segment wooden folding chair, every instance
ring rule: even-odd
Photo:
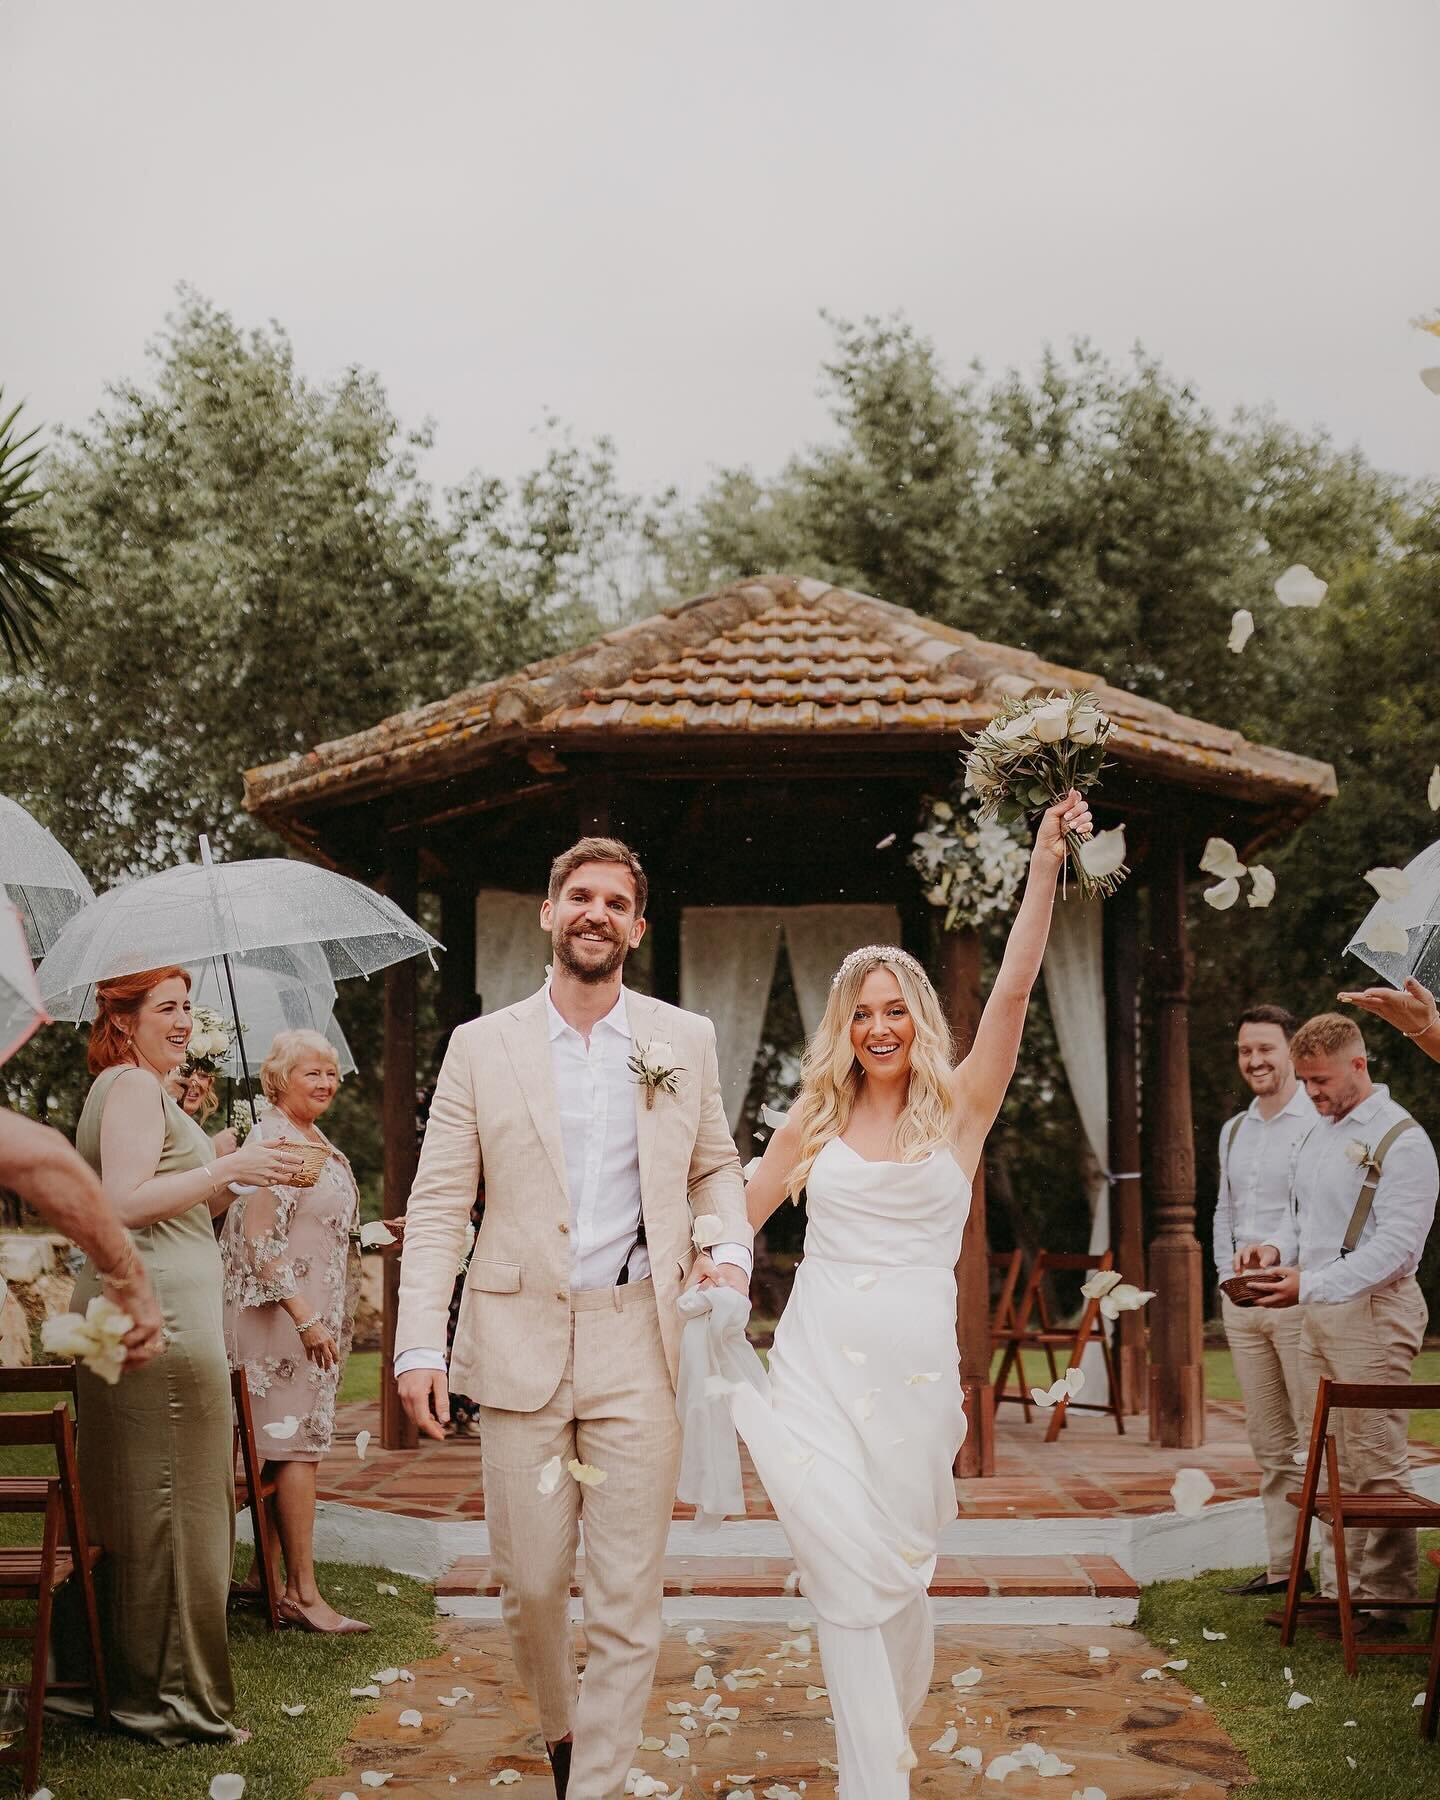
[[[273,1537],[268,1502],[275,1494],[277,1485],[274,1476],[263,1476],[264,1460],[258,1451],[246,1373],[243,1367],[232,1372],[231,1379],[235,1432],[235,1452],[239,1463],[235,1475],[236,1512],[248,1508],[251,1516],[262,1606],[271,1630],[282,1629],[272,1563]],[[231,1599],[242,1603],[250,1597],[240,1595],[238,1587],[232,1584]]]
[[[1350,1528],[1428,1529],[1440,1527],[1440,1503],[1415,1493],[1357,1495],[1342,1491],[1336,1441],[1328,1427],[1333,1410],[1424,1408],[1440,1408],[1440,1384],[1344,1384],[1320,1378],[1303,1486],[1285,1497],[1299,1512],[1281,1631],[1281,1644],[1291,1645],[1302,1611],[1338,1612],[1346,1673],[1356,1677],[1360,1654],[1425,1654],[1429,1646],[1403,1639],[1360,1644],[1356,1638],[1344,1532]],[[1331,1528],[1337,1589],[1336,1600],[1302,1597],[1301,1586],[1308,1559],[1313,1522],[1316,1518]],[[1364,1599],[1359,1603],[1365,1611],[1414,1611],[1431,1605],[1425,1601]],[[1319,1495],[1323,1467],[1327,1492]]]
[[[992,1282],[998,1277],[999,1286],[992,1305],[991,1318],[991,1352],[1006,1350],[1017,1330],[1015,1311],[1017,1290],[1022,1272],[1022,1252],[1017,1248],[1009,1252],[988,1252],[988,1267]],[[1030,1417],[1030,1399],[1022,1381],[1019,1397],[1027,1424]],[[996,1399],[1005,1397],[996,1392]]]
[[[41,1546],[0,1547],[0,1599],[31,1601],[37,1610],[31,1627],[0,1627],[0,1636],[31,1641],[31,1671],[27,1690],[26,1723],[22,1745],[0,1750],[0,1762],[20,1763],[22,1791],[31,1792],[38,1784],[46,1690],[90,1692],[97,1726],[109,1728],[110,1708],[93,1572],[103,1552],[88,1541],[76,1466],[74,1426],[67,1401],[58,1401],[47,1413],[0,1413],[0,1446],[49,1446],[55,1454],[56,1474],[0,1478],[0,1511],[43,1514]],[[54,1593],[73,1576],[79,1581],[91,1658],[91,1681],[46,1681]],[[0,1391],[23,1392],[74,1391],[73,1369],[64,1365],[0,1371]]]
[[[1022,1354],[1025,1349],[1040,1349],[1045,1355],[1052,1382],[1079,1364],[1088,1345],[1099,1347],[1108,1378],[1109,1401],[1062,1400],[1053,1407],[1045,1441],[1053,1443],[1064,1426],[1068,1409],[1100,1411],[1113,1417],[1119,1435],[1125,1434],[1119,1371],[1104,1329],[1098,1298],[1087,1300],[1075,1327],[1056,1325],[1050,1316],[1044,1289],[1045,1275],[1057,1272],[1095,1272],[1113,1269],[1113,1254],[1054,1253],[1042,1250],[1037,1252],[1028,1280],[1014,1312],[1015,1327],[1006,1348],[995,1385],[995,1399],[1028,1402]],[[1013,1396],[1004,1390],[1013,1367],[1021,1391]],[[1057,1351],[1068,1352],[1065,1371],[1057,1368]]]

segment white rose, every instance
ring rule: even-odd
[[[647,1047],[645,1053],[645,1063],[650,1070],[660,1076],[672,1071],[674,1067],[674,1054],[670,1042],[662,1040],[652,1040]]]
[[[1070,727],[1069,702],[1062,699],[1053,700],[1037,709],[1032,716],[1033,735],[1042,743],[1057,743],[1065,738]]]
[[[1370,1153],[1367,1145],[1358,1140],[1351,1140],[1344,1147],[1343,1153],[1346,1159],[1357,1166],[1365,1165],[1370,1159]]]
[[[1012,747],[1034,738],[1034,714],[1026,712],[1018,715],[1005,724],[995,729],[995,736],[1005,744]]]
[[[1077,708],[1070,722],[1069,735],[1073,742],[1082,746],[1093,745],[1099,736],[1104,722],[1103,715],[1093,708],[1085,706]]]

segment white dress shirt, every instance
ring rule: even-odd
[[[1219,1182],[1213,1232],[1213,1254],[1221,1279],[1231,1276],[1236,1248],[1275,1241],[1275,1234],[1285,1229],[1290,1209],[1290,1176],[1295,1150],[1318,1116],[1303,1086],[1297,1084],[1295,1093],[1280,1111],[1268,1119],[1262,1116],[1258,1096],[1239,1117],[1240,1123],[1231,1142],[1235,1118],[1228,1120],[1220,1133]]]
[[[1345,1153],[1347,1145],[1363,1145],[1372,1153],[1386,1133],[1405,1113],[1384,1086],[1379,1086],[1340,1120],[1321,1118],[1297,1147],[1291,1181],[1292,1207],[1285,1229],[1269,1240],[1280,1250],[1282,1263],[1301,1269],[1299,1302],[1341,1303],[1373,1292],[1417,1271],[1435,1215],[1440,1169],[1430,1138],[1418,1125],[1407,1130],[1389,1145],[1369,1218],[1351,1255],[1342,1255],[1343,1241],[1365,1179],[1365,1170]]]
[[[555,1009],[548,984],[545,993],[552,1068],[571,1212],[572,1290],[614,1287],[628,1266],[628,1281],[645,1279],[651,1267],[645,1244],[638,1242],[642,1216],[636,1108],[637,1082],[628,1066],[633,1047],[624,987],[610,1012],[592,1027],[589,1042]],[[395,1358],[396,1376],[415,1368],[446,1369],[444,1351],[425,1347],[405,1351]],[[713,1261],[737,1265],[749,1276],[754,1265],[751,1251],[741,1244],[717,1244],[709,1250]]]

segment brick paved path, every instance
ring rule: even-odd
[[[1077,1787],[1098,1786],[1110,1800],[1218,1800],[1250,1779],[1244,1759],[1176,1675],[1143,1682],[1141,1672],[1178,1653],[1158,1650],[1136,1632],[1110,1627],[947,1627],[940,1630],[935,1683],[912,1738],[920,1763],[912,1778],[913,1793],[935,1800],[999,1791],[978,1772],[927,1748],[954,1722],[960,1746],[976,1746],[988,1760],[1031,1740],[1075,1766],[1072,1774],[1043,1778],[1028,1770],[1008,1776],[1004,1794],[1065,1800]],[[381,1791],[392,1800],[439,1800],[445,1796],[505,1794],[520,1800],[554,1800],[533,1708],[517,1685],[502,1628],[442,1620],[443,1655],[414,1668],[414,1682],[389,1685],[345,1746],[347,1773],[313,1785],[313,1796],[363,1795],[361,1770],[393,1773]],[[776,1653],[790,1629],[716,1624],[709,1628],[710,1655],[688,1646],[685,1626],[668,1631],[645,1732],[668,1743],[678,1723],[665,1703],[687,1701],[698,1711],[707,1699],[692,1681],[702,1660],[720,1677],[719,1703],[740,1709],[730,1735],[690,1732],[688,1754],[674,1761],[659,1751],[636,1751],[634,1764],[696,1800],[739,1789],[759,1798],[769,1786],[805,1787],[805,1800],[834,1800],[835,1740],[824,1695],[806,1696],[821,1680],[818,1654]],[[725,1674],[752,1667],[768,1671],[758,1686],[726,1690]],[[984,1671],[978,1685],[956,1691],[949,1677],[974,1665]],[[447,1709],[438,1702],[459,1686],[474,1695]],[[509,1767],[523,1779],[492,1789],[490,1778]],[[398,1716],[409,1707],[422,1713],[421,1727],[401,1727]],[[1091,1660],[1091,1643],[1109,1648],[1107,1660]],[[814,1615],[798,1600],[796,1619]],[[781,1670],[781,1661],[810,1664]]]

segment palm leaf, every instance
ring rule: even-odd
[[[28,449],[38,430],[21,433],[16,426],[21,407],[16,406],[0,422],[0,642],[13,672],[39,659],[43,648],[43,627],[58,615],[57,600],[64,594],[82,592],[80,582],[67,563],[47,546],[35,523],[34,510],[46,491],[33,480],[40,449]]]

